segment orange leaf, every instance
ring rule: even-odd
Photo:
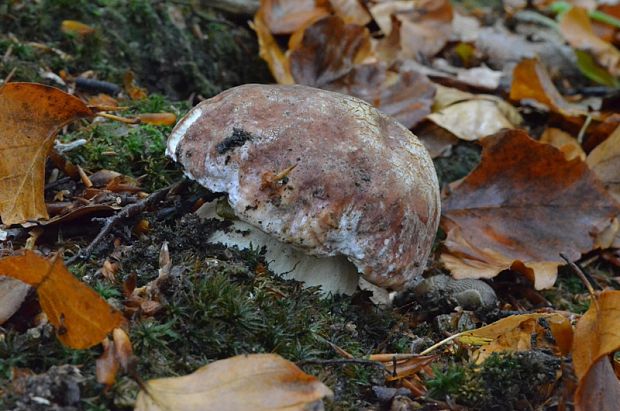
[[[94,33],[95,29],[90,26],[85,24],[78,21],[70,20],[64,20],[61,24],[61,32],[68,34],[76,34],[81,36],[85,36]]]
[[[81,100],[58,89],[34,83],[9,83],[0,88],[0,159],[0,217],[5,225],[9,225],[48,217],[44,201],[44,177],[45,159],[53,144],[54,138],[63,126],[78,118],[93,116],[92,112]]]
[[[521,272],[532,281],[537,289],[548,288],[554,284],[558,266],[564,264],[560,252],[575,260],[593,248],[596,235],[620,212],[620,208],[586,164],[578,159],[567,161],[559,150],[547,144],[537,142],[520,130],[506,130],[481,140],[483,151],[480,165],[459,183],[452,186],[452,190],[443,201],[441,226],[447,232],[446,249],[440,258],[457,278],[489,278],[508,268]]]
[[[613,76],[620,76],[620,51],[611,44],[601,39],[595,34],[586,9],[575,6],[562,15],[559,26],[561,32],[570,45],[579,50],[590,52],[600,64],[608,70]]]
[[[329,15],[329,10],[318,1],[314,0],[261,0],[261,5],[258,13],[262,13],[266,24],[272,34],[289,34],[304,26],[306,22],[320,18]]]
[[[481,339],[488,339],[488,343],[480,348],[477,362],[481,363],[494,352],[515,351],[525,351],[533,349],[533,335],[537,348],[549,347],[564,355],[568,354],[573,340],[573,331],[569,319],[557,313],[534,313],[532,314],[514,315],[499,320],[491,324],[461,335],[458,339],[466,343],[470,340]],[[546,337],[550,331],[553,339]]]
[[[159,126],[167,126],[174,125],[177,118],[175,114],[167,112],[163,112],[161,113],[148,113],[138,114],[137,117],[141,122],[145,124],[149,124]]]
[[[332,391],[314,377],[304,373],[294,364],[275,354],[241,355],[211,363],[186,376],[151,380],[145,384],[149,394],[142,390],[137,398],[135,411],[175,410],[179,411],[244,410],[262,411],[273,410],[300,411],[310,409],[309,405],[318,401],[327,396],[332,397]]]
[[[536,59],[524,59],[514,68],[512,83],[510,93],[510,99],[518,101],[523,100],[533,100],[546,106],[551,110],[566,116],[572,116],[587,115],[588,112],[586,108],[567,102],[555,87],[546,69]]]
[[[290,71],[290,66],[288,61],[280,47],[270,32],[264,20],[263,14],[260,10],[255,16],[253,22],[250,22],[250,26],[257,34],[259,45],[259,56],[267,63],[273,77],[280,84],[295,84]]]
[[[26,250],[23,255],[12,256],[0,259],[0,275],[6,275],[20,280],[36,288],[41,307],[48,317],[51,324],[56,328],[58,337],[64,344],[72,348],[85,349],[101,342],[108,333],[119,326],[123,319],[122,315],[106,303],[97,293],[82,282],[76,279],[66,268],[60,258],[49,260],[36,254],[32,251]]]
[[[297,83],[311,86],[320,87],[343,76],[351,71],[355,63],[361,62],[370,52],[371,46],[369,33],[366,28],[351,24],[345,24],[341,18],[336,16],[330,16],[317,21],[303,30],[303,38],[299,42],[291,40],[292,45],[289,51],[290,66],[293,77]],[[294,34],[293,38],[298,38],[299,34]]]
[[[360,0],[329,0],[330,3],[336,14],[340,17],[347,23],[351,23],[363,26],[370,22],[372,18],[364,6],[360,2]]]
[[[587,158],[587,163],[596,174],[606,185],[610,193],[620,202],[620,126],[613,132],[609,137],[590,152]]]

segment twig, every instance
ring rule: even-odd
[[[385,365],[379,362],[363,359],[351,359],[347,358],[345,359],[310,359],[304,360],[297,362],[297,365],[303,366],[304,365],[358,365],[378,367],[386,371],[388,370]]]
[[[165,198],[169,191],[176,184],[173,184],[157,191],[151,194],[147,197],[135,203],[125,206],[120,212],[115,215],[105,219],[105,223],[97,236],[93,240],[84,250],[79,252],[66,261],[66,265],[70,265],[80,260],[85,259],[91,255],[95,247],[99,245],[111,231],[113,227],[117,225],[121,222],[142,212],[149,207]]]
[[[568,257],[561,252],[560,255],[567,263],[579,278],[587,289],[593,301],[597,304],[597,300],[596,298],[595,291],[591,283],[588,279],[584,271],[576,264],[568,259]]]

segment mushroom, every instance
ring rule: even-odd
[[[167,155],[183,166],[185,174],[213,192],[227,193],[228,203],[241,225],[237,232],[254,227],[260,229],[259,234],[293,247],[294,253],[304,253],[313,258],[330,258],[337,264],[326,270],[333,277],[344,269],[342,263],[346,257],[367,282],[389,290],[402,290],[410,287],[421,275],[429,255],[440,217],[440,203],[438,182],[431,158],[416,136],[399,123],[362,100],[349,96],[304,86],[264,85],[249,84],[230,89],[197,105],[176,125],[167,142]],[[209,213],[214,216],[216,207],[211,204]],[[306,267],[311,271],[315,265],[311,261]]]

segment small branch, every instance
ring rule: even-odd
[[[307,365],[358,365],[378,367],[386,371],[387,371],[385,365],[380,362],[362,359],[350,359],[313,359],[303,360],[296,363],[300,366]]]
[[[168,193],[176,184],[173,184],[151,194],[147,197],[135,203],[127,205],[118,213],[104,220],[104,224],[98,235],[93,240],[84,250],[79,252],[66,261],[66,265],[70,265],[80,260],[88,258],[96,247],[109,235],[112,229],[121,222],[138,214],[149,208],[156,203],[164,199]]]
[[[596,303],[597,301],[595,291],[591,283],[588,279],[584,271],[576,264],[568,259],[566,255],[560,252],[560,255],[566,262],[569,266],[575,273],[587,289],[592,299]]]

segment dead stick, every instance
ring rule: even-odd
[[[578,277],[587,289],[594,303],[598,306],[595,292],[593,287],[591,283],[588,279],[584,271],[576,264],[568,259],[568,257],[561,252],[560,255],[568,264],[571,269],[576,273]]]
[[[98,246],[111,231],[113,227],[120,223],[122,221],[132,217],[142,212],[154,204],[164,199],[168,193],[176,184],[173,184],[157,191],[151,194],[147,197],[135,203],[127,205],[118,213],[110,217],[105,219],[105,223],[97,236],[93,240],[84,250],[79,252],[66,261],[66,265],[70,265],[80,260],[86,259],[91,255],[95,247]]]

